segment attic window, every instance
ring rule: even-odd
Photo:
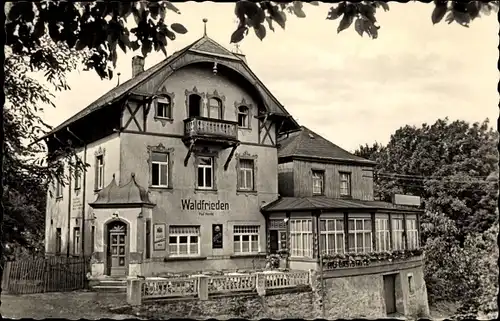
[[[161,97],[156,100],[156,117],[161,118],[168,119],[172,119],[171,101],[170,97],[166,96],[163,97]]]
[[[249,111],[248,107],[244,106],[239,106],[238,109],[238,126],[241,128],[249,128],[249,116],[248,118]]]
[[[308,135],[310,139],[314,139],[315,138],[310,132]]]

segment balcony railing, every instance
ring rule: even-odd
[[[237,122],[230,121],[217,119],[213,119],[201,117],[192,117],[184,120],[185,132],[185,138],[208,138],[230,140],[237,140],[238,138]]]

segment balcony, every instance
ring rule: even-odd
[[[201,142],[225,145],[227,147],[236,143],[238,143],[238,122],[200,117],[191,117],[184,120],[184,139],[185,143],[190,142]]]

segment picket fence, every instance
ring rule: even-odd
[[[269,273],[261,272],[250,274],[216,276],[194,275],[190,277],[178,278],[159,278],[131,279],[127,281],[127,300],[129,304],[138,305],[145,301],[175,298],[198,298],[202,300],[207,300],[209,295],[240,293],[250,293],[254,292],[262,295],[267,290],[292,288],[311,285],[311,271],[292,271],[290,272],[281,272]]]
[[[2,278],[2,291],[13,294],[28,294],[48,292],[63,292],[87,288],[87,273],[90,272],[90,258],[86,257],[55,257],[27,259],[6,262]]]

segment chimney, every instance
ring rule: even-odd
[[[132,59],[132,78],[136,77],[136,76],[144,71],[144,64],[145,60],[144,57],[140,56],[134,56]]]

